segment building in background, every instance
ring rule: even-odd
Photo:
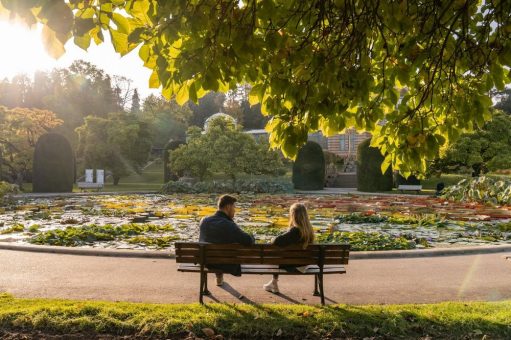
[[[336,161],[326,164],[326,179],[325,186],[330,187],[357,188],[357,168],[356,163],[358,145],[371,136],[368,132],[359,133],[354,129],[350,129],[343,133],[328,137],[324,136],[321,132],[309,133],[308,140],[318,143],[324,151],[334,154],[343,159],[340,162]],[[268,139],[268,134],[266,130],[262,129],[244,131],[257,139],[263,138]]]
[[[366,132],[360,133],[353,129],[349,129],[344,133],[328,137],[324,136],[321,132],[309,133],[308,140],[318,143],[323,149],[325,151],[331,152],[344,158],[350,158],[354,157],[356,160],[357,149],[359,144],[371,136],[371,134]],[[264,137],[264,138],[268,138],[268,134],[266,130],[262,129],[258,129],[256,130],[247,130],[246,133],[251,135],[256,139]]]

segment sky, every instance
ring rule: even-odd
[[[24,73],[30,76],[37,70],[47,71],[57,67],[67,67],[74,61],[80,59],[90,62],[112,75],[121,75],[133,80],[134,86],[138,88],[143,97],[159,91],[148,88],[148,81],[151,71],[143,66],[143,62],[138,55],[138,48],[121,58],[114,50],[110,43],[108,34],[105,34],[105,42],[100,45],[96,45],[92,42],[87,52],[75,45],[71,39],[66,45],[66,53],[57,60],[48,55],[45,50],[40,35],[40,28],[30,29],[22,25],[4,21],[0,21],[0,79],[11,78],[18,73]]]

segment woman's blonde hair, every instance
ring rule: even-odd
[[[305,248],[310,244],[314,243],[314,234],[307,211],[306,206],[300,203],[296,203],[291,205],[289,215],[289,227],[297,227],[300,231],[301,238],[303,242],[303,248]]]

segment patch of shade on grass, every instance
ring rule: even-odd
[[[418,305],[373,305],[363,306],[333,305],[324,307],[299,305],[278,305],[208,304],[204,306],[197,304],[175,304],[171,305],[35,299],[18,299],[6,294],[0,295],[0,329],[11,332],[47,334],[70,334],[85,333],[93,337],[97,334],[119,336],[147,336],[153,338],[178,338],[192,336],[207,338],[216,335],[236,339],[256,338],[265,339],[269,338],[314,339],[322,338],[421,339],[431,338],[436,339],[511,339],[511,302],[453,302]]]

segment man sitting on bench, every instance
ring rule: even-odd
[[[255,241],[251,235],[243,231],[233,220],[235,213],[235,208],[236,198],[229,195],[223,195],[218,200],[218,211],[213,215],[202,219],[199,226],[200,230],[199,238],[199,242],[215,243],[222,244],[233,244],[252,245]],[[220,270],[224,273],[229,273],[235,276],[241,276],[241,266],[238,264],[218,264],[216,265],[208,265],[208,269],[215,269]],[[223,285],[223,273],[216,273],[217,286]]]

